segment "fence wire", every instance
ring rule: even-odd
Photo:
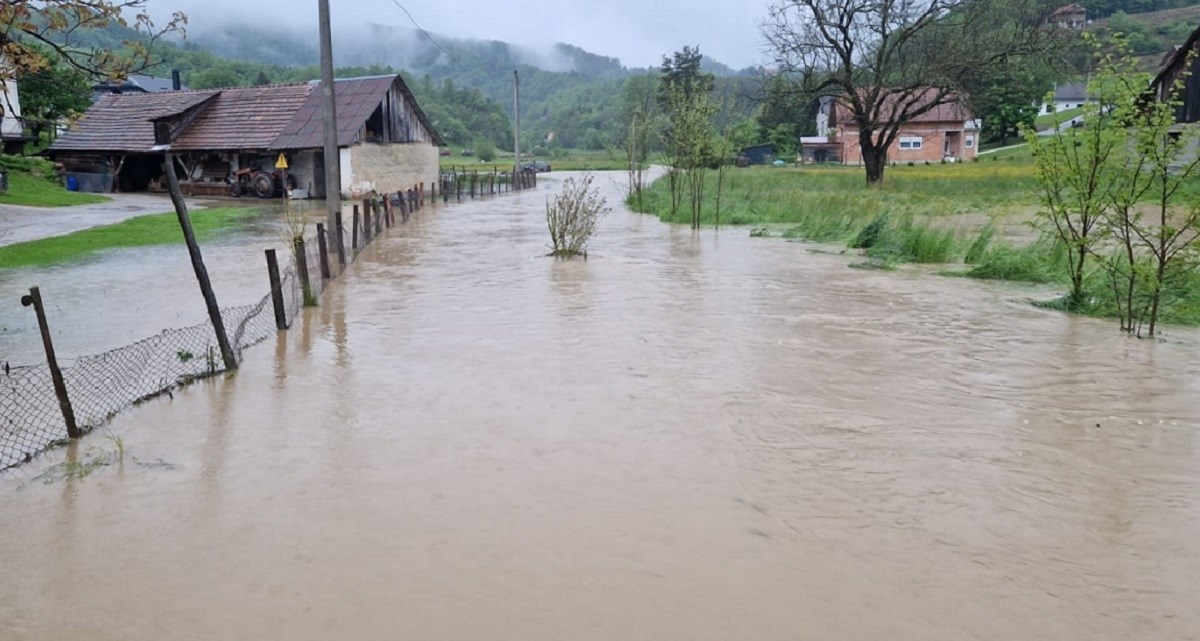
[[[85,433],[100,427],[117,414],[136,404],[156,397],[184,384],[227,371],[221,355],[211,320],[189,327],[169,330],[118,349],[70,360],[60,360],[60,366],[77,425]],[[15,367],[5,364],[0,372],[0,470],[28,461],[53,445],[67,440],[68,434],[48,364]],[[275,335],[276,327],[270,294],[253,304],[222,309],[221,316],[231,345],[240,361],[242,351]],[[281,275],[285,312],[290,326],[305,303],[294,260]],[[315,272],[313,296],[319,296],[323,284],[314,258],[309,272]]]
[[[209,377],[226,371],[212,323],[208,321],[190,327],[171,329],[128,346],[59,363],[78,427],[85,433],[97,429],[124,410],[193,381]],[[0,370],[0,471],[26,462],[69,437],[48,364],[13,367],[5,362]],[[318,236],[305,239],[306,279],[294,253],[289,265],[280,274],[285,319],[290,327],[306,304],[316,304],[329,280],[322,277],[322,263]],[[274,335],[277,330],[270,293],[254,304],[222,309],[220,314],[232,347],[240,362],[242,351]],[[379,217],[385,214],[378,208],[371,217],[369,237],[364,229],[366,220],[358,230],[358,248],[351,249],[352,228],[347,220],[343,232],[346,262],[352,262],[369,242],[383,235],[388,227]],[[327,257],[330,276],[341,275],[336,252],[336,233],[329,233]],[[408,192],[410,209],[419,209],[415,188]]]

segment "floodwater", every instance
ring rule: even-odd
[[[588,262],[547,259],[541,210],[551,179],[538,192],[427,210],[373,245],[303,321],[275,342],[250,350],[239,374],[197,385],[117,417],[111,428],[126,447],[123,461],[76,479],[61,464],[90,461],[116,444],[97,434],[0,478],[0,639],[394,639],[457,640],[1200,639],[1200,333],[1176,330],[1163,343],[1122,339],[1109,322],[1068,317],[1028,306],[1031,290],[911,272],[881,273],[847,269],[848,257],[809,252],[811,245],[748,237],[745,229],[694,232],[616,210],[604,222]],[[618,189],[603,175],[613,203]]]

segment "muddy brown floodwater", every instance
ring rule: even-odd
[[[748,237],[745,228],[694,233],[617,209],[606,219],[588,262],[547,260],[541,207],[553,177],[536,193],[428,210],[375,245],[299,324],[276,342],[253,349],[238,375],[201,384],[118,417],[111,427],[127,448],[123,462],[79,479],[63,474],[62,462],[89,460],[114,443],[94,434],[73,450],[57,450],[0,481],[0,639],[180,639],[663,640],[1200,639],[1200,334],[1175,329],[1166,343],[1120,339],[1112,324],[1036,310],[1029,290],[907,271],[886,274],[847,269],[848,257],[810,253],[804,244]]]

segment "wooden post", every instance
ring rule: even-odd
[[[363,216],[364,238],[364,247],[372,241],[371,224],[371,210],[369,201],[364,201],[363,206]]]
[[[384,215],[380,207],[376,206],[372,199],[371,205],[375,225],[374,234],[377,238],[382,232],[382,220]]]
[[[316,306],[316,298],[312,290],[311,285],[306,252],[306,245],[303,237],[296,237],[294,240],[294,251],[297,270],[302,292],[303,306]]]
[[[342,213],[339,208],[335,215],[337,250],[339,265],[339,271],[344,271],[346,263],[344,240],[344,230]]]
[[[331,278],[331,266],[329,260],[327,245],[326,230],[323,223],[317,223],[316,226],[317,231],[319,252],[321,278],[326,279]]]
[[[281,331],[288,329],[285,305],[282,288],[276,253],[274,249],[267,249],[265,252],[268,269],[268,274],[270,283],[271,295],[277,329]]]
[[[358,247],[358,241],[360,225],[360,213],[358,205],[353,205],[352,237],[352,250],[357,251]]]
[[[425,204],[425,184],[422,180],[419,185],[419,208],[423,208]]]
[[[225,366],[227,370],[236,370],[238,366],[235,354],[228,340],[219,308],[191,223],[184,198],[174,168],[174,155],[167,152],[162,172],[166,175],[171,198],[191,259],[194,272],[198,281],[217,340]]]
[[[82,435],[82,431],[78,427],[62,374],[58,364],[49,329],[39,288],[32,287],[29,294],[21,298],[21,304],[27,307],[33,305],[36,314],[46,356],[59,406],[66,425],[68,436],[73,439],[79,439]]]
[[[390,195],[386,193],[383,196],[383,200],[384,220],[386,227],[390,228],[392,225],[392,211]]]
[[[403,191],[397,191],[397,200],[403,222],[407,222],[409,215],[405,194]]]

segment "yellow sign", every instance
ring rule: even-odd
[[[275,164],[275,168],[285,170],[289,167],[285,156],[282,152],[278,158]]]

